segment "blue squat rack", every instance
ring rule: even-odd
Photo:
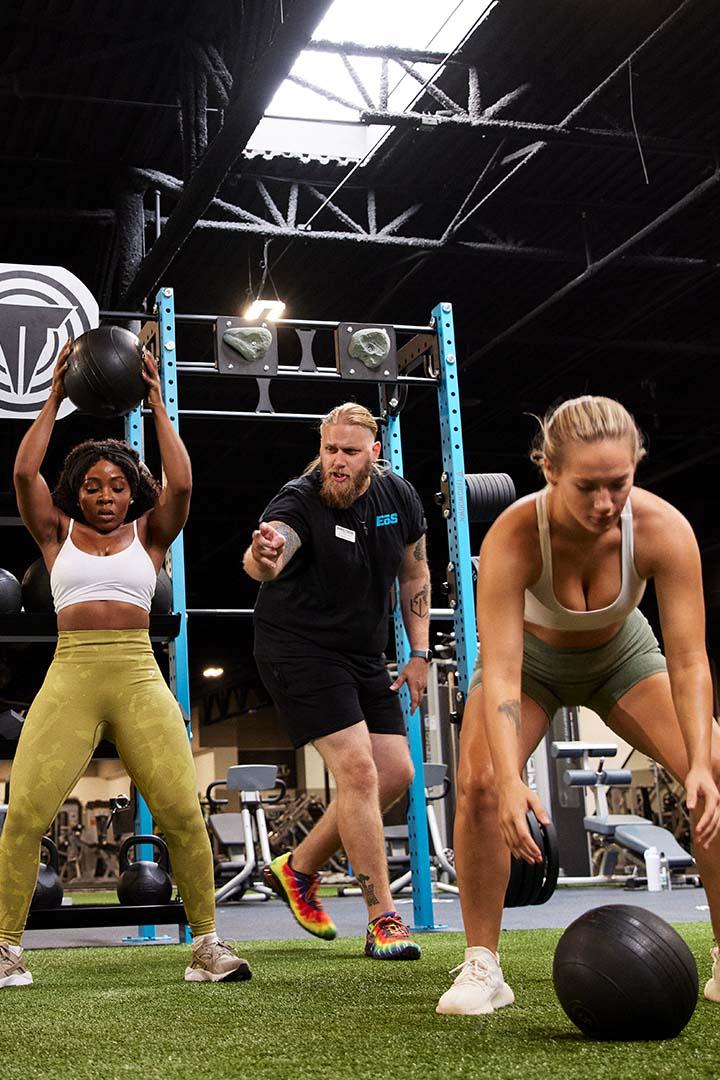
[[[398,373],[396,383],[363,372],[363,382],[376,381],[379,385],[383,455],[396,473],[403,475],[403,461],[399,402],[404,384],[437,387],[442,449],[444,512],[447,524],[449,555],[450,610],[439,613],[453,620],[457,662],[457,693],[464,698],[476,653],[476,631],[456,353],[452,306],[443,302],[433,309],[430,326],[394,326],[395,332],[414,335],[398,353],[408,371],[424,364],[423,375]],[[401,693],[403,712],[415,774],[409,793],[408,822],[412,884],[414,930],[423,931],[441,929],[434,918],[423,774],[423,737],[420,710],[410,711],[409,695],[405,686]],[[190,416],[230,416],[255,419],[320,420],[321,416],[296,413],[276,413],[268,397],[273,379],[323,378],[330,381],[354,382],[334,369],[317,367],[312,354],[312,340],[317,329],[337,329],[338,323],[307,320],[279,320],[276,325],[294,328],[300,341],[302,354],[298,368],[277,364],[277,370],[265,378],[262,371],[234,372],[257,378],[259,394],[258,409],[248,412],[193,410]],[[182,533],[170,548],[167,567],[172,583],[172,609],[180,618],[179,633],[170,644],[170,685],[187,719],[190,738],[190,699],[187,630],[188,614],[223,614],[252,615],[252,609],[198,609],[187,612],[183,540]],[[178,374],[186,370],[189,374],[218,373],[213,363],[177,364],[176,321],[173,290],[164,286],[156,292],[156,348],[164,399],[173,426],[179,431]],[[126,440],[143,456],[143,421],[140,407],[125,418]],[[398,666],[408,660],[409,647],[398,603],[393,614]],[[152,832],[152,817],[145,801],[138,795],[135,829],[140,834]],[[237,325],[240,320],[208,315],[179,315],[177,320],[212,324]],[[139,940],[156,941],[155,926],[141,926]],[[146,314],[133,316],[147,321],[142,335],[153,337],[153,323]],[[139,858],[152,857],[140,848]],[[114,314],[127,319],[131,312]]]

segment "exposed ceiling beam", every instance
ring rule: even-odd
[[[153,291],[216,194],[227,174],[244,149],[276,90],[311,37],[313,31],[330,5],[330,0],[302,0],[286,7],[284,20],[278,27],[272,41],[234,89],[231,103],[225,115],[225,122],[185,187],[179,203],[125,291],[122,302],[133,303],[141,301]]]
[[[698,0],[683,0],[679,7],[674,11],[652,32],[581,101],[557,125],[562,128],[574,125],[579,115],[592,104],[597,101],[618,76],[627,72],[629,65],[633,62],[668,31]],[[466,220],[484,206],[520,172],[524,169],[552,144],[545,141],[541,141],[528,148],[523,157],[482,196],[464,220]]]
[[[566,296],[595,276],[622,257],[637,244],[716,187],[720,179],[720,167],[710,176],[649,223],[603,257],[591,263],[583,273],[568,282],[470,356],[463,366],[468,366],[487,354],[498,345],[510,337],[519,329],[525,326]]]
[[[384,59],[400,59],[411,63],[446,64],[456,65],[463,62],[456,54],[448,58],[448,53],[388,45],[373,46],[351,42],[335,42],[324,40],[315,40],[308,43],[305,51],[311,51],[353,56],[374,57]]]
[[[456,241],[448,243],[436,238],[323,230],[307,231],[297,227],[282,227],[269,222],[261,224],[243,221],[217,221],[204,219],[196,223],[197,230],[259,235],[274,238],[291,238],[306,242],[334,241],[368,245],[417,249],[448,254],[470,253],[529,261],[587,264],[584,253],[534,247],[530,245]],[[623,258],[622,265],[664,270],[704,272],[713,264],[705,259],[672,256],[638,255]]]
[[[437,113],[408,111],[396,112],[385,110],[364,110],[359,113],[360,122],[369,125],[391,126],[429,132],[450,128],[464,131],[473,130],[481,139],[490,134],[506,139],[534,139],[533,145],[523,148],[529,154],[546,143],[564,145],[638,152],[638,137],[632,132],[561,125],[551,125],[519,120],[472,118],[468,114],[447,116]],[[639,133],[639,138],[643,151],[681,157],[715,158],[715,149],[711,144],[691,143]]]

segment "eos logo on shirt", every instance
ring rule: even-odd
[[[376,517],[376,527],[398,524],[398,517],[397,513],[390,513],[388,514],[381,514]]]

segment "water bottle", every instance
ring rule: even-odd
[[[660,874],[660,855],[656,847],[649,847],[644,854],[648,891],[652,892],[659,891],[662,889]]]
[[[660,852],[660,860],[659,873],[661,889],[666,890],[670,890],[671,886],[669,866],[668,860],[664,852]]]

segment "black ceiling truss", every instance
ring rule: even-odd
[[[351,57],[358,56],[354,46],[349,46],[346,51],[337,50],[362,101],[354,101],[318,84],[294,74],[287,75],[288,81],[359,114],[358,121],[366,123],[394,123],[394,121],[383,121],[378,117],[391,115],[388,109],[389,92],[389,65],[392,60],[408,75],[420,84],[422,92],[426,93],[450,114],[478,122],[483,114],[490,117],[509,105],[529,89],[528,85],[524,84],[506,95],[481,114],[478,70],[474,66],[466,65],[468,106],[464,107],[418,72],[412,63],[396,55],[392,57],[384,55],[378,74],[378,86],[374,96],[352,64]],[[427,123],[436,123],[435,114],[417,114],[422,124],[427,117]],[[404,113],[394,114],[403,117]]]
[[[251,209],[214,197],[229,166],[227,129],[233,118],[250,135],[236,104],[227,114],[225,126],[186,187],[173,178],[143,170],[144,179],[180,196],[178,207],[163,223],[165,228],[132,284],[132,296],[139,297],[173,257],[172,236],[183,234],[182,242],[193,228],[279,238],[417,248],[431,252],[458,242],[458,251],[552,262],[585,262],[584,272],[532,311],[539,312],[617,259],[629,265],[681,270],[704,270],[707,260],[679,256],[625,254],[688,203],[683,199],[600,258],[593,260],[587,247],[584,252],[546,249],[516,241],[489,243],[457,238],[458,232],[513,176],[542,150],[556,143],[637,152],[640,138],[644,152],[711,159],[714,150],[710,146],[616,130],[578,126],[577,117],[621,73],[680,18],[696,0],[686,0],[558,124],[549,125],[497,118],[497,112],[522,96],[527,86],[521,86],[485,110],[481,110],[477,69],[454,58],[455,69],[464,67],[467,73],[467,106],[461,105],[414,70],[413,63],[438,63],[439,54],[395,49],[370,49],[348,44],[314,43],[313,47],[337,53],[343,60],[357,89],[360,102],[342,101],[369,122],[477,129],[483,136],[496,135],[501,141],[440,237],[400,234],[400,230],[422,210],[422,202],[408,205],[383,224],[379,224],[376,191],[369,185],[364,193],[363,221],[359,219],[356,194],[349,200],[338,198],[342,183],[326,198],[315,184],[297,181],[290,185],[286,205],[282,207],[265,182],[255,177]],[[421,91],[443,107],[442,113],[391,114],[387,110],[387,67],[392,61],[423,83]],[[373,55],[381,59],[380,87],[374,98],[351,64],[351,57]],[[309,203],[313,220],[321,210],[335,219],[333,229],[313,229],[300,219],[307,216]],[[518,162],[512,153],[497,161],[508,140],[533,139]],[[487,172],[493,185],[467,210]],[[714,175],[685,197],[690,202],[715,182]],[[208,208],[234,220],[210,220],[201,216]],[[513,166],[498,182],[492,174],[504,162]],[[508,334],[534,316],[531,312],[507,329]],[[337,99],[329,90],[303,83],[316,92]],[[380,109],[368,110],[366,105],[376,99]],[[221,140],[226,150],[212,154]]]
[[[192,174],[172,215],[161,234],[147,254],[121,298],[121,302],[132,304],[143,301],[159,283],[161,278],[191,233],[194,226],[215,196],[228,172],[242,152],[274,92],[311,36],[315,27],[329,5],[329,0],[306,0],[301,4],[294,5],[276,30],[273,39],[255,63],[233,87],[232,96],[221,128]]]
[[[715,189],[720,179],[720,168],[717,168],[712,174],[666,210],[633,235],[604,256],[593,262],[580,275],[568,282],[515,322],[470,356],[465,362],[465,366],[477,361],[493,349],[544,312],[619,259],[634,246],[706,195]],[[718,268],[718,264],[705,259],[704,263],[706,271]]]
[[[214,197],[263,110],[258,93],[253,97],[247,86],[231,88],[231,76],[216,49],[191,42],[177,108],[180,119],[186,183],[152,170],[133,170],[131,191],[118,202],[118,302],[140,302],[164,272],[194,228],[278,238],[416,248],[431,253],[440,249],[506,258],[586,265],[576,284],[619,258],[628,266],[695,272],[706,269],[706,260],[688,255],[623,254],[665,220],[663,215],[601,258],[593,260],[589,251],[543,247],[520,240],[483,242],[457,236],[482,206],[539,152],[554,144],[637,151],[635,132],[577,126],[577,116],[636,58],[683,15],[696,0],[686,0],[558,124],[540,124],[501,118],[496,114],[521,98],[528,88],[525,83],[485,109],[481,108],[478,70],[460,57],[422,50],[367,47],[353,43],[305,42],[305,47],[338,54],[348,68],[361,101],[343,101],[366,122],[464,130],[472,126],[482,137],[495,136],[500,140],[470,190],[453,211],[441,236],[407,235],[406,225],[423,211],[423,202],[412,202],[383,222],[379,221],[378,198],[374,185],[365,187],[361,218],[357,194],[325,196],[318,185],[305,180],[290,183],[286,205],[282,205],[268,183],[248,173],[252,209]],[[298,46],[298,24],[303,21],[302,34],[312,32],[312,17],[306,11],[297,16],[283,43],[284,25],[279,26],[273,45],[257,62],[256,81],[267,91],[286,70]],[[396,113],[387,111],[387,68],[392,62],[423,85],[419,97],[429,96],[443,111]],[[178,197],[177,207],[162,219],[163,232],[146,254],[143,249],[142,224],[146,215],[138,215],[138,191],[145,183]],[[464,71],[467,78],[467,103],[462,105],[415,70],[414,63],[437,65],[445,61],[454,72]],[[649,153],[708,158],[713,148],[701,144],[641,135],[643,149]],[[377,56],[381,62],[380,87],[374,98],[351,64],[355,56]],[[228,103],[222,128],[208,148],[208,85],[222,104]],[[306,228],[304,218],[317,216],[318,206],[333,219],[333,228]],[[508,142],[533,139],[521,152],[522,158],[504,152]],[[493,185],[467,209],[487,178]],[[497,182],[494,175],[504,163],[514,166]],[[202,219],[207,210],[233,220]],[[333,95],[319,87],[311,87],[325,96]],[[327,5],[315,0],[317,10]],[[57,209],[59,215],[73,212]]]
[[[555,127],[563,130],[574,125],[579,115],[598,100],[606,89],[612,85],[621,74],[625,75],[633,63],[674,26],[691,7],[696,4],[698,0],[686,0],[633,50],[628,55],[625,59],[560,121]],[[497,195],[515,177],[554,143],[543,140],[539,140],[522,150],[509,155],[500,161],[500,165],[513,164],[513,168],[503,175],[479,200],[475,205],[456,225],[456,230],[464,224],[478,211]]]
[[[400,112],[367,110],[360,113],[361,122],[368,124],[433,130],[444,127],[470,129],[483,137],[489,134],[501,136],[505,139],[524,140],[531,137],[535,140],[519,153],[528,153],[544,143],[599,149],[628,150],[638,153],[638,136],[633,132],[611,129],[600,129],[577,126],[548,125],[534,122],[503,119],[488,119],[483,116],[476,119],[464,111],[461,115],[449,116],[437,113],[409,111]],[[716,154],[713,146],[700,143],[688,144],[675,140],[640,134],[639,138],[644,151],[679,157],[689,157],[714,160]],[[516,155],[510,155],[504,159],[505,163],[512,161]]]
[[[264,218],[234,203],[214,198],[208,208],[236,220],[201,219],[196,225],[196,229],[318,242],[360,242],[372,245],[420,249],[429,253],[442,249],[455,253],[478,254],[524,260],[587,265],[588,261],[586,249],[543,248],[520,242],[507,243],[464,240],[450,241],[454,232],[447,229],[442,237],[398,235],[398,230],[422,209],[422,203],[413,203],[382,225],[378,223],[378,196],[372,187],[360,193],[365,204],[366,222],[360,222],[356,208],[351,213],[334,200],[326,200],[315,185],[300,181],[281,185],[289,189],[285,208],[271,195],[269,183],[254,177],[255,191],[269,216]],[[643,254],[625,257],[622,264],[639,268],[694,272],[707,270],[707,260],[688,256]],[[301,196],[314,203],[320,201],[342,227],[331,229],[305,229],[297,220]],[[136,174],[148,184],[175,196],[182,191],[182,184],[175,178],[152,170],[135,170]],[[353,191],[350,201],[357,205],[358,193]]]

